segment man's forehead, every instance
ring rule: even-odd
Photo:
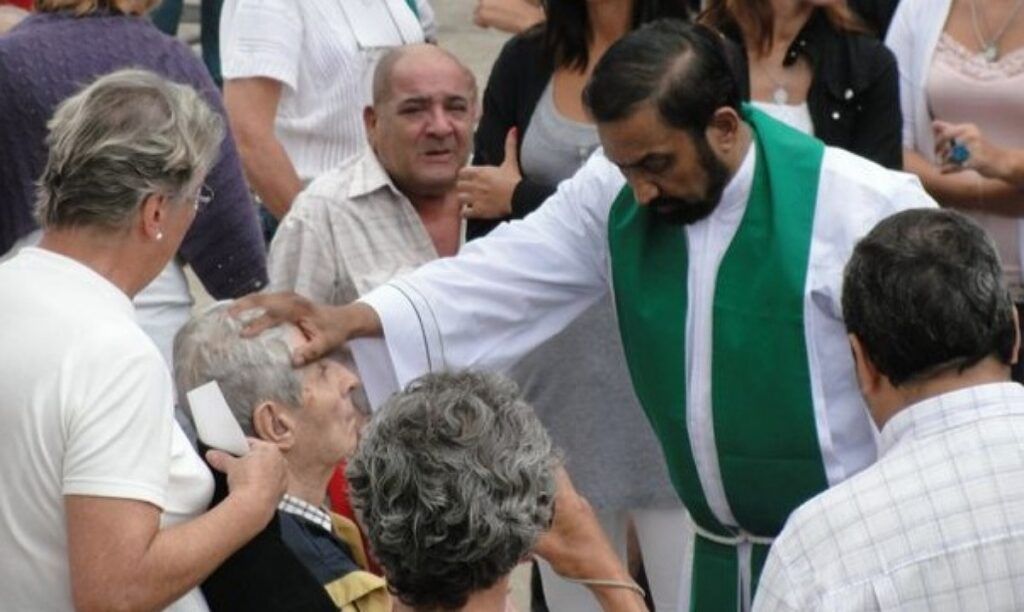
[[[468,99],[472,97],[474,89],[473,77],[466,69],[445,56],[428,57],[418,54],[412,57],[404,57],[394,66],[391,78],[392,98],[399,101],[418,98],[429,99],[442,99],[458,97]]]
[[[675,138],[686,138],[685,133],[675,133],[671,130],[643,131],[599,131],[600,140],[606,157],[613,163],[622,167],[632,166],[640,163],[647,157],[652,155],[671,154],[676,147],[672,145]]]

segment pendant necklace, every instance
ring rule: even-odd
[[[982,9],[978,7],[979,0],[971,0],[971,14],[973,31],[978,43],[982,50],[981,54],[988,63],[995,63],[999,57],[998,43],[1012,24],[1024,4],[1024,0],[1017,0],[1016,4],[1000,30],[990,39],[982,35],[982,24],[987,34],[987,20],[983,14],[979,21],[979,13]]]
[[[773,76],[766,66],[759,64],[759,67],[763,73],[767,76],[774,86],[772,93],[772,98],[776,105],[786,105],[789,100],[789,94],[785,82],[777,79]]]

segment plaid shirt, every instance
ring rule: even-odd
[[[367,148],[364,153],[345,164],[322,175],[301,192],[280,225],[271,244],[268,265],[271,291],[290,290],[316,301],[333,304],[346,304],[399,275],[413,270],[439,256],[419,216],[406,196],[397,189],[371,149]]]
[[[277,509],[283,512],[299,516],[320,526],[329,533],[333,533],[333,528],[330,515],[324,510],[296,497],[285,494],[279,504]]]
[[[880,433],[881,460],[852,478],[819,495],[794,512],[772,548],[759,585],[754,610],[758,612],[801,610],[1024,610],[1024,388],[1013,382],[970,387],[935,397],[899,411]]]

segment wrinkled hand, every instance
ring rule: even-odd
[[[509,216],[512,211],[512,198],[516,187],[522,179],[518,158],[518,131],[513,126],[506,135],[504,162],[499,166],[473,166],[461,169],[456,188],[464,217],[479,219],[494,219]]]
[[[527,0],[478,0],[474,13],[473,19],[475,24],[480,27],[492,27],[513,34],[517,34],[544,20],[544,10],[534,2]]]
[[[219,450],[211,450],[207,452],[206,457],[211,466],[227,475],[229,494],[246,499],[244,506],[266,521],[269,521],[286,489],[287,483],[286,460],[277,446],[254,438],[248,438],[250,451],[243,457],[238,458]]]
[[[992,178],[1003,178],[1004,171],[999,164],[1007,154],[1003,150],[993,145],[985,139],[976,125],[968,123],[962,124],[952,124],[940,121],[934,121],[932,127],[935,138],[935,153],[941,164],[942,173],[950,173],[972,168],[984,176]],[[969,150],[969,158],[962,164],[956,164],[948,161],[954,139]]]
[[[538,541],[534,548],[534,553],[546,560],[559,575],[569,578],[590,578],[631,580],[624,566],[617,556],[603,531],[591,506],[575,489],[564,467],[559,467],[556,473],[555,515],[551,528]]]
[[[267,329],[285,323],[291,323],[297,326],[303,334],[305,341],[296,346],[293,352],[293,363],[298,366],[307,364],[342,346],[350,337],[349,331],[344,324],[345,318],[339,311],[345,308],[315,303],[295,293],[252,294],[236,300],[229,310],[230,314],[237,317],[243,312],[254,309],[264,311],[261,315],[248,322],[244,327],[242,333],[243,337],[255,337]]]

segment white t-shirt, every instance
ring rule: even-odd
[[[284,84],[275,122],[276,134],[302,180],[308,181],[360,151],[367,143],[361,112],[371,98],[372,73],[378,59],[388,48],[424,41],[424,29],[432,28],[433,14],[426,2],[418,0],[419,20],[404,0],[226,0],[223,5],[220,29],[222,72],[225,80],[254,77],[271,78]]]
[[[29,246],[0,266],[0,484],[0,600],[5,610],[63,610],[72,609],[64,505],[66,494],[112,497],[146,501],[163,509],[162,525],[178,523],[203,513],[212,496],[212,477],[174,421],[170,374],[155,346],[136,324],[131,301],[112,283],[81,263],[50,251]],[[170,607],[174,610],[206,610],[206,604],[196,589]]]

